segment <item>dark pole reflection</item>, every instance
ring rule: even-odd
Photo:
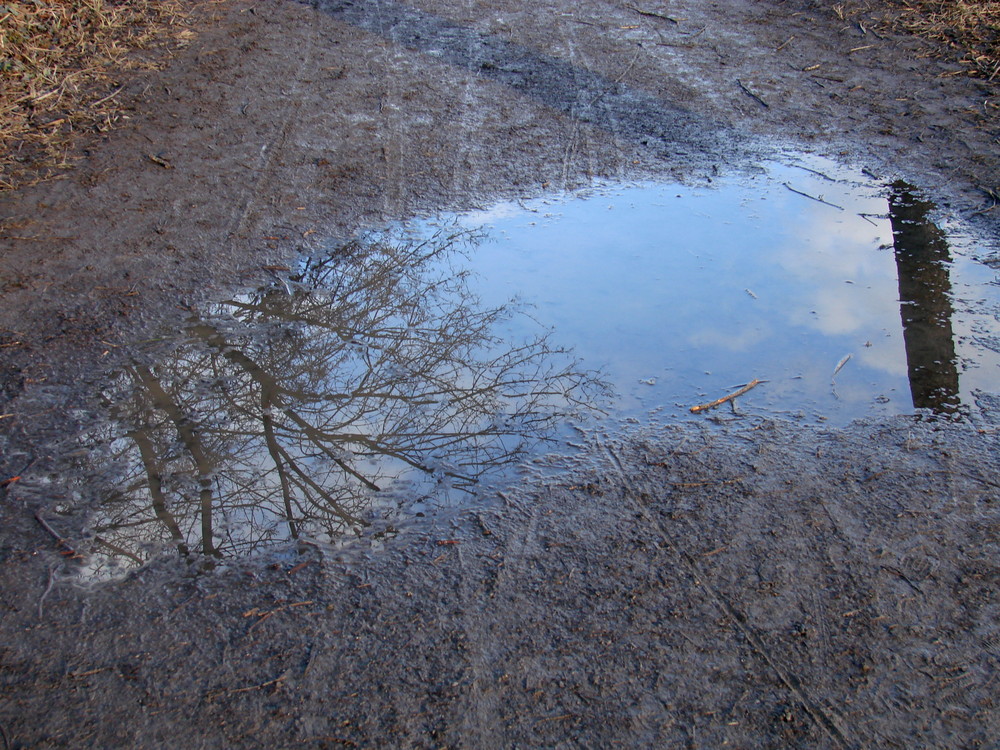
[[[464,272],[453,267],[451,258],[476,236],[461,231],[414,243],[354,242],[307,264],[292,281],[297,288],[273,287],[237,298],[192,321],[182,340],[154,364],[137,363],[121,376],[119,397],[112,399],[115,418],[98,446],[104,455],[96,482],[111,489],[91,526],[103,554],[129,566],[165,549],[212,558],[240,554],[305,535],[330,539],[361,527],[373,502],[387,494],[399,503],[442,486],[467,489],[487,473],[518,459],[533,442],[545,439],[567,415],[591,409],[606,387],[547,341],[547,334],[512,343],[498,335],[497,326],[514,313],[509,307],[485,308],[468,289]]]
[[[889,201],[889,215],[893,234],[900,300],[900,306],[912,401],[915,408],[929,409],[939,413],[953,413],[959,405],[959,382],[952,319],[951,285],[949,272],[950,252],[944,234],[928,217],[934,204],[919,199],[912,193],[912,187],[901,181],[893,183]]]

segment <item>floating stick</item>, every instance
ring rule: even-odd
[[[691,407],[690,410],[693,413],[698,413],[713,408],[743,395],[764,381],[756,378],[743,387],[732,393],[708,403]]]
[[[852,357],[852,354],[847,354],[839,361],[835,368],[831,377],[832,382],[836,376]]]

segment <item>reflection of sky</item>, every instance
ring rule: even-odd
[[[712,399],[755,377],[770,381],[746,401],[773,411],[806,411],[841,423],[860,416],[911,411],[887,202],[883,188],[864,177],[818,160],[809,160],[808,168],[772,165],[768,174],[749,180],[720,181],[705,187],[653,184],[592,190],[579,196],[499,206],[461,218],[469,226],[486,225],[491,240],[472,252],[472,265],[480,275],[478,292],[492,305],[515,296],[534,306],[537,320],[555,329],[555,341],[574,348],[588,366],[601,367],[623,395],[622,410],[631,415],[662,405],[685,407]],[[951,272],[956,290],[982,269],[959,261]],[[995,374],[996,356],[964,351],[959,343],[960,354],[989,361],[987,370]],[[973,379],[963,375],[963,402],[970,402],[967,394]],[[850,353],[850,359],[831,382],[835,366]],[[795,193],[789,187],[839,206],[844,210]],[[973,323],[955,320],[957,334]],[[982,297],[985,288],[976,280],[976,292]]]

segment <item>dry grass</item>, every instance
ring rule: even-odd
[[[970,74],[994,81],[1000,80],[1000,2],[988,0],[908,0],[901,3],[898,24],[908,31],[940,42],[953,51],[969,69]]]
[[[108,130],[125,115],[119,94],[130,71],[155,68],[163,50],[186,43],[193,33],[183,24],[194,4],[191,0],[0,0],[0,191],[15,188],[56,175],[70,165],[72,149],[81,133]]]
[[[859,13],[865,14],[883,28],[903,31],[938,42],[940,46],[929,54],[955,59],[966,67],[968,75],[1000,84],[1000,3],[996,0],[848,0],[832,7],[842,19],[853,18]]]

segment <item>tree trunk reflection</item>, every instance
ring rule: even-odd
[[[485,474],[519,458],[530,444],[545,437],[567,415],[591,408],[606,388],[543,335],[512,344],[497,334],[497,325],[515,313],[510,307],[484,308],[468,289],[464,272],[452,265],[457,251],[477,237],[460,231],[417,243],[354,242],[304,266],[291,292],[274,286],[233,300],[192,321],[184,340],[154,365],[136,363],[127,374],[134,387],[114,408],[125,437],[112,437],[106,468],[116,487],[94,528],[113,544],[137,554],[169,546],[213,556],[243,554],[267,544],[307,535],[331,538],[361,526],[375,497],[396,491],[415,493],[413,476],[425,477],[418,484],[468,489]]]
[[[951,285],[949,270],[951,257],[944,233],[928,218],[933,205],[915,197],[906,183],[900,181],[893,184],[889,202],[889,214],[893,233],[900,299],[900,308],[913,406],[945,413],[953,412],[959,405],[959,382],[952,319]]]

